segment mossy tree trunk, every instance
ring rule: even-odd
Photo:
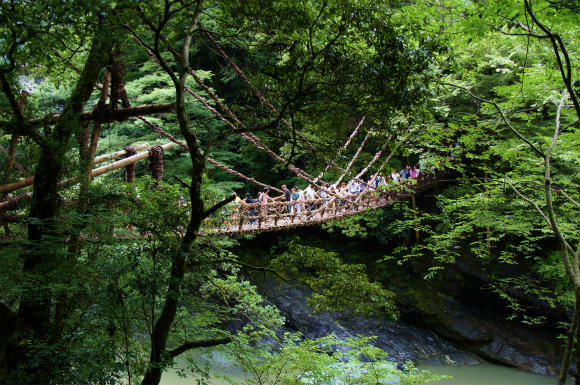
[[[106,28],[101,25],[95,34],[85,66],[69,99],[49,136],[45,137],[41,147],[41,155],[36,169],[32,204],[29,212],[28,235],[29,246],[22,256],[24,273],[30,276],[35,283],[22,294],[16,317],[16,332],[14,336],[16,344],[12,345],[16,365],[25,364],[27,354],[18,343],[20,339],[33,339],[33,341],[53,341],[59,337],[54,335],[50,317],[53,300],[47,286],[48,282],[58,273],[59,263],[66,252],[59,234],[57,221],[59,202],[57,183],[62,174],[65,164],[65,155],[73,134],[82,129],[80,119],[83,108],[90,96],[101,70],[108,63],[112,42]],[[39,383],[48,383],[51,379],[51,369],[41,363],[35,373],[29,373],[32,379]]]

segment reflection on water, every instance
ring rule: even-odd
[[[428,384],[451,385],[491,385],[553,385],[557,383],[557,378],[553,376],[547,376],[523,372],[518,370],[497,365],[487,364],[482,365],[451,367],[445,366],[421,365],[420,368],[428,370],[436,374],[444,374],[452,376],[452,379],[431,383]],[[573,381],[569,380],[565,384],[573,384]]]

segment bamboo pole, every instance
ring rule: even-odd
[[[30,176],[30,177],[0,186],[0,193],[8,193],[34,184],[34,176]],[[117,158],[125,154],[127,152],[124,150],[113,152],[113,153],[103,155],[96,157],[92,163],[93,165]],[[148,143],[136,145],[136,149],[139,150],[144,149],[149,147]],[[97,168],[90,173],[93,175]]]
[[[107,161],[115,159],[123,155],[125,155],[126,151],[124,150],[120,150],[112,153],[106,154],[105,154],[95,157],[91,165],[95,165]],[[137,152],[144,149],[148,149],[150,145],[149,143],[143,143],[145,144],[134,145]]]
[[[347,167],[345,171],[335,183],[336,186],[338,186],[342,180],[348,173],[350,169],[360,154],[364,146],[369,138],[371,134],[371,132],[369,132],[364,139],[353,157]]]
[[[91,177],[95,177],[120,168],[124,167],[128,165],[144,159],[148,158],[149,154],[148,151],[144,151],[135,155],[121,160],[92,170]],[[162,147],[164,151],[172,150],[175,146],[175,144],[171,142],[163,145]],[[70,179],[76,179],[75,177]]]
[[[108,172],[122,168],[128,165],[139,161],[148,158],[148,150],[135,155],[101,167],[92,170],[90,176],[92,178],[102,175]],[[27,199],[32,197],[32,191],[18,196],[0,203],[0,210],[15,205],[15,200],[19,201],[23,199]],[[79,181],[79,177],[71,177],[58,182],[58,188],[61,189],[71,184],[78,183]],[[176,145],[173,143],[166,143],[161,147],[166,151],[173,149]]]

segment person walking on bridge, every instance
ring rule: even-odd
[[[328,190],[328,192],[330,195],[330,199],[327,204],[327,208],[331,213],[335,214],[336,212],[336,197],[337,193],[336,189],[334,185],[331,185]]]
[[[234,192],[233,195],[235,196],[234,200],[231,205],[231,221],[229,220],[226,221],[226,225],[229,230],[236,222],[239,218],[240,214],[240,209],[241,203],[242,205],[244,201]]]
[[[282,195],[279,196],[275,198],[270,198],[273,200],[280,201],[291,202],[292,198],[291,197],[291,191],[287,188],[286,184],[281,186],[282,191]],[[289,204],[285,207],[290,214],[292,211],[292,206],[293,205]]]
[[[348,196],[348,190],[346,182],[343,181],[341,186],[342,187],[338,188],[338,197],[340,198],[338,204],[339,210],[342,210],[342,206],[346,205],[345,200]]]
[[[268,194],[269,194],[269,188],[265,186],[263,192],[259,195],[258,200],[259,205],[260,203],[260,215],[264,215],[264,216],[268,214],[268,206],[267,204],[271,199]]]
[[[291,191],[291,198],[293,202],[296,202],[299,200],[299,194],[296,187],[293,187]],[[294,203],[292,209],[291,213],[298,212],[299,214],[300,210],[300,204],[296,203]]]
[[[256,202],[255,201],[251,196],[250,193],[246,193],[245,195],[245,199],[243,200],[246,204],[250,205]],[[256,215],[256,208],[254,207],[250,207],[249,212],[249,216],[252,217]],[[250,219],[250,224],[253,224],[257,221],[254,219]]]
[[[400,182],[401,179],[399,174],[393,169],[391,173],[391,177],[394,183],[396,183]]]
[[[418,179],[420,173],[420,169],[419,171],[418,167],[416,163],[413,168],[410,172],[410,178],[415,180]]]
[[[328,183],[323,184],[322,186],[317,193],[317,196],[322,200],[322,204],[319,205],[319,207],[327,205],[328,195],[330,184]]]
[[[298,195],[299,208],[298,212],[301,212],[305,210],[305,206],[303,202],[305,201],[305,196],[304,192],[298,185],[296,188],[296,191]]]
[[[309,184],[307,188],[305,189],[304,194],[305,198],[308,202],[309,207],[311,211],[314,210],[314,206],[315,204],[314,200],[316,199],[316,193],[312,185],[313,184]]]

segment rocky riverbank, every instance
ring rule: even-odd
[[[555,342],[544,333],[506,322],[482,308],[466,306],[452,298],[420,287],[393,288],[398,294],[401,317],[395,321],[383,318],[366,319],[341,313],[316,313],[308,307],[306,299],[310,294],[310,290],[297,284],[293,285],[273,279],[258,279],[255,283],[267,301],[278,307],[286,318],[285,329],[302,332],[306,337],[314,338],[333,333],[340,337],[359,335],[376,335],[375,344],[387,352],[391,361],[401,363],[410,360],[421,363],[441,365],[475,365],[487,360],[539,374],[557,374],[558,356],[553,346]]]

